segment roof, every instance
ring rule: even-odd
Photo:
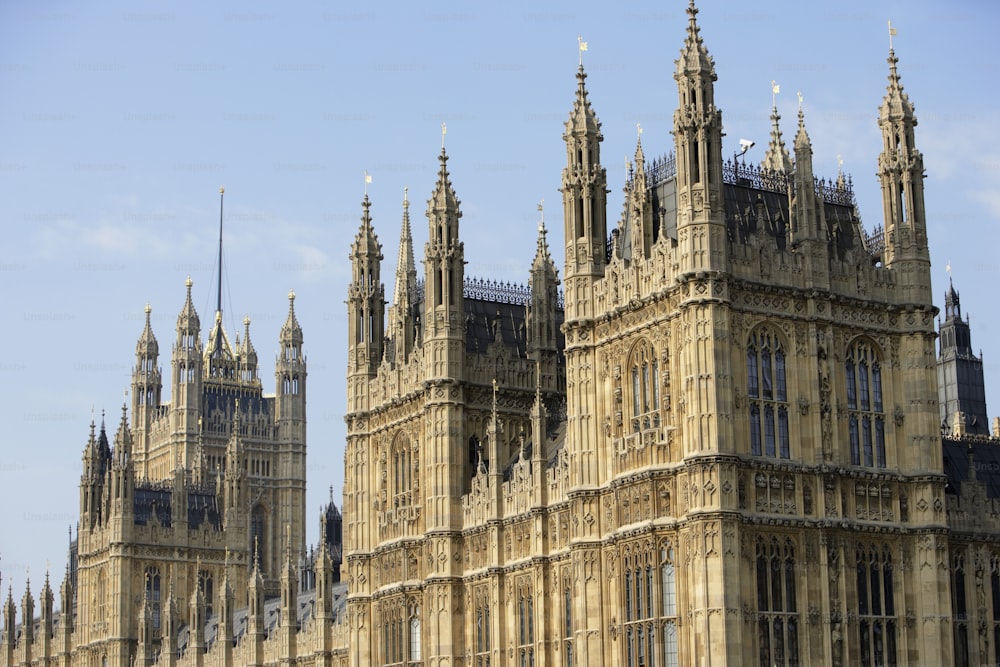
[[[976,480],[985,486],[987,498],[1000,498],[1000,439],[968,438],[961,440],[942,438],[944,461],[944,471],[947,478],[946,493],[957,495],[961,493],[961,485],[969,479],[969,451],[971,448]]]

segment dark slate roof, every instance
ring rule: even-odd
[[[188,524],[191,529],[199,528],[206,523],[215,530],[222,530],[222,518],[218,507],[217,498],[214,492],[203,490],[188,491]]]
[[[159,521],[163,526],[170,526],[172,517],[171,508],[171,488],[165,484],[145,485],[137,484],[135,489],[134,504],[134,521],[136,525],[145,525],[151,521],[154,513]]]
[[[225,414],[231,414],[237,399],[239,400],[239,406],[241,421],[248,422],[261,413],[272,417],[274,413],[274,397],[265,397],[261,394],[259,389],[248,388],[241,390],[226,386],[206,385],[203,397],[202,415],[211,415],[216,409]]]
[[[973,449],[973,460],[977,482],[985,485],[988,498],[1000,498],[1000,443],[996,440],[955,440],[943,437],[944,471],[947,477],[946,492],[958,495],[961,491],[961,484],[969,479],[969,447]]]

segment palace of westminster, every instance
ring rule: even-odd
[[[601,130],[580,65],[564,135],[566,161],[561,183],[565,264],[559,277],[543,222],[524,288],[466,277],[459,202],[441,149],[437,181],[427,205],[428,234],[419,275],[405,200],[390,307],[367,194],[350,252],[345,470],[342,514],[332,502],[321,514],[319,545],[306,546],[306,359],[292,294],[278,342],[274,394],[265,393],[249,326],[231,342],[218,309],[204,342],[189,283],[171,344],[168,379],[148,314],[137,344],[129,400],[117,424],[92,424],[83,454],[78,528],[62,583],[7,595],[0,632],[0,666],[195,667],[255,665],[442,667],[1000,665],[1000,419],[989,430],[981,358],[974,355],[957,292],[948,286],[943,322],[933,304],[917,121],[890,48],[887,90],[878,111],[883,227],[866,234],[848,180],[816,178],[803,110],[789,151],[774,108],[767,155],[758,167],[722,160],[723,114],[714,104],[715,66],[701,39],[693,1],[674,77],[678,94],[670,156],[648,162],[638,144],[619,221],[609,234]]]

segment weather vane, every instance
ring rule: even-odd
[[[537,209],[540,214],[540,219],[538,225],[539,231],[544,230],[544,199],[541,199],[537,205]]]
[[[800,90],[797,94],[798,99],[799,109],[800,113],[802,111],[803,101],[803,96]]]
[[[897,33],[896,29],[892,25],[890,20],[888,20],[889,39],[890,49],[891,51],[893,48],[893,41],[892,39]]]
[[[442,146],[442,150],[444,150],[445,146],[445,136],[447,132],[446,123],[442,122],[441,126]]]
[[[578,34],[579,59],[579,63],[582,68],[582,64],[583,52],[588,50],[588,43],[582,40],[582,36]]]
[[[780,87],[775,80],[771,80],[772,98],[772,106],[776,109],[776,96],[780,91]]]
[[[368,185],[372,182],[372,178],[370,174],[365,169],[364,174],[364,182],[365,184],[364,189],[364,193],[366,197],[368,193]]]

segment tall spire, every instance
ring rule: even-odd
[[[223,210],[224,188],[220,187],[219,193],[220,197],[219,237],[218,252],[218,265],[217,288],[217,305],[216,312],[221,314],[222,310],[222,287],[223,265],[223,254],[222,250],[223,244]]]
[[[392,329],[391,336],[393,340],[393,362],[404,363],[412,350],[415,342],[414,301],[416,297],[417,279],[409,214],[408,188],[404,188],[403,211],[393,297],[394,304],[390,307],[389,324]]]
[[[713,61],[702,41],[696,19],[698,11],[692,0],[688,8],[689,24],[674,76],[677,83],[679,103],[674,115],[674,134],[677,166],[678,234],[682,227],[692,226],[698,230],[679,236],[680,274],[708,270],[726,270],[727,236],[722,189],[722,116],[714,101],[714,83],[717,77]]]
[[[914,132],[917,122],[913,106],[903,89],[897,68],[898,60],[891,46],[888,59],[889,71],[887,90],[880,107],[878,123],[883,136],[883,149],[879,157],[879,175],[882,187],[886,244],[884,262],[890,268],[900,261],[915,261],[922,267],[920,275],[913,274],[905,288],[914,302],[931,303],[929,268],[929,254],[927,245],[923,187],[924,171],[922,153],[916,148]]]
[[[688,20],[687,34],[685,40],[680,59],[677,63],[677,73],[688,75],[698,73],[710,77],[712,81],[716,81],[716,76],[713,59],[709,55],[700,35],[700,29],[697,23],[697,15],[699,10],[696,8],[694,0],[690,0],[689,8],[687,8]]]
[[[568,294],[577,294],[577,298],[567,300],[566,321],[592,317],[593,300],[589,295],[595,280],[603,276],[606,263],[607,216],[607,176],[600,160],[600,145],[603,140],[600,123],[590,103],[586,86],[586,74],[581,63],[576,75],[577,85],[573,106],[564,127],[563,137],[566,147],[566,165],[563,170],[560,190],[563,196],[564,235],[566,244],[564,277]]]
[[[348,289],[348,302],[350,335],[349,344],[352,367],[363,370],[372,375],[383,357],[384,327],[384,288],[380,277],[382,249],[374,230],[370,211],[371,203],[366,193],[362,202],[361,224],[351,247],[352,280]]]
[[[443,146],[439,158],[439,169],[435,188],[429,201],[426,214],[429,227],[428,241],[425,247],[425,337],[438,335],[464,338],[463,322],[464,249],[459,230],[461,217],[460,202],[451,183],[447,165],[448,156]]]

